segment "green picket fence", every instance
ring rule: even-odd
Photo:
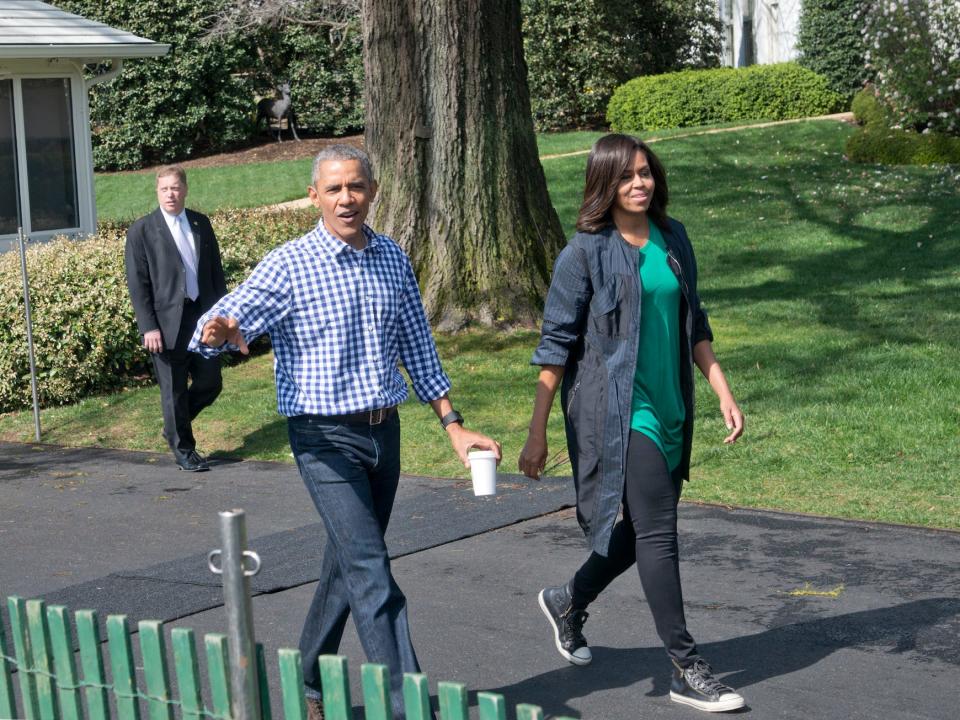
[[[106,621],[107,639],[106,648],[112,682],[107,682],[97,612],[90,610],[79,610],[73,615],[78,651],[76,655],[68,609],[14,596],[7,599],[14,654],[8,653],[8,644],[0,621],[0,719],[23,718],[30,720],[139,720],[145,708],[149,720],[200,719],[231,720],[230,672],[226,634],[207,634],[204,643],[210,706],[202,699],[202,680],[193,630],[176,627],[169,632],[178,698],[173,694],[163,622],[147,620],[137,623],[144,688],[138,682],[130,631],[125,615],[109,615]],[[346,659],[337,655],[319,658],[326,720],[352,720],[352,705]],[[307,720],[300,652],[292,649],[278,650],[282,715],[287,720]],[[391,720],[388,672],[383,665],[365,664],[360,668],[366,720]],[[431,720],[427,676],[409,673],[404,679],[405,720]],[[466,686],[451,682],[438,683],[440,720],[467,720],[469,716]],[[481,692],[477,694],[479,720],[506,720],[506,706],[502,695]],[[260,713],[263,720],[273,720],[263,646],[255,645],[260,691]],[[516,706],[516,720],[542,720],[542,710],[538,706],[522,704]],[[19,713],[14,677],[19,687]]]

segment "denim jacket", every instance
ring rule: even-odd
[[[594,550],[605,557],[623,494],[626,457],[631,420],[632,391],[638,353],[640,312],[639,250],[627,243],[612,224],[597,233],[577,233],[558,256],[546,303],[540,341],[531,364],[564,366],[561,397],[568,448],[577,495],[577,517]],[[670,218],[667,227],[660,227],[668,250],[668,261],[682,288],[678,321],[681,327],[680,382],[686,414],[681,462],[674,472],[683,478],[688,478],[694,414],[693,345],[714,338],[697,293],[697,269],[693,250],[682,224]]]

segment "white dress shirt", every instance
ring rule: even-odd
[[[186,296],[191,300],[196,300],[199,295],[199,290],[197,276],[197,257],[195,239],[190,227],[184,210],[175,216],[168,213],[161,208],[162,213],[179,251],[186,273]]]

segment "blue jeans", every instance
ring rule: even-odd
[[[359,638],[369,661],[388,666],[391,680],[391,701],[395,717],[403,718],[402,685],[403,673],[421,671],[410,638],[405,596],[394,580],[384,537],[398,486],[400,469],[400,427],[398,413],[379,425],[334,423],[319,416],[288,417],[289,440],[301,475],[326,528],[328,537],[316,592],[306,618],[299,644],[307,696],[319,698],[321,689],[318,656],[337,653],[348,616],[352,613]]]

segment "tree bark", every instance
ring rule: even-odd
[[[562,229],[548,194],[533,129],[521,34],[520,0],[363,0],[364,61],[366,74],[365,145],[373,160],[380,187],[372,221],[376,229],[396,239],[409,255],[419,279],[427,313],[439,329],[457,329],[470,322],[486,324],[533,324],[540,316],[553,260],[563,245]]]

